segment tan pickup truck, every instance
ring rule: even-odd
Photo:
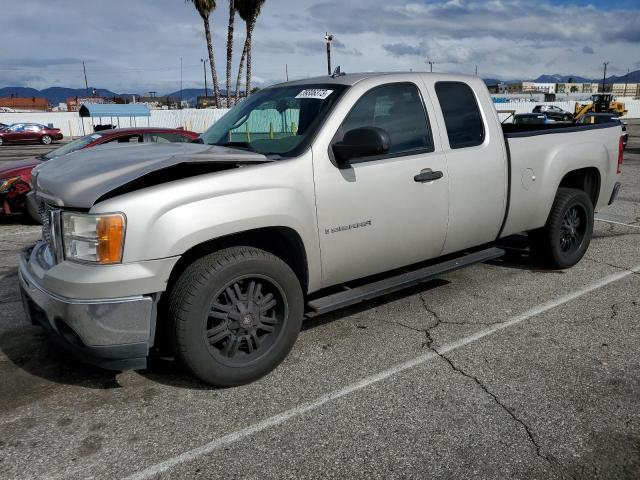
[[[502,237],[528,231],[533,258],[557,268],[571,267],[583,257],[591,239],[594,211],[613,202],[618,192],[622,148],[620,124],[501,125],[483,81],[475,77],[420,73],[336,75],[286,83],[263,89],[236,106],[193,143],[122,146],[73,153],[42,165],[34,173],[34,190],[43,207],[43,240],[22,254],[19,276],[26,310],[33,322],[44,325],[62,344],[86,360],[110,369],[144,368],[151,348],[169,348],[198,378],[215,385],[229,386],[250,382],[273,370],[291,350],[305,316],[317,315],[433,278],[447,271],[500,256],[505,252],[494,245]]]

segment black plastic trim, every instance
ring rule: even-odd
[[[394,276],[345,290],[309,301],[307,305],[312,310],[306,316],[314,316],[322,314],[393,292],[430,280],[444,273],[454,271],[470,265],[498,258],[505,254],[504,249],[492,247],[435,264],[415,270],[401,273]]]
[[[501,238],[504,228],[508,219],[510,208],[510,202],[512,186],[512,180],[511,178],[512,174],[511,155],[509,143],[505,139],[504,143],[506,152],[507,170],[507,188],[506,203],[504,215],[502,223],[496,239]]]
[[[503,124],[503,131],[505,138],[517,138],[535,136],[558,133],[564,133],[577,132],[609,128],[615,128],[620,127],[620,124],[615,122],[607,122],[609,123],[595,124],[586,124],[578,126],[574,124],[571,126],[549,124],[542,130],[538,125],[535,130],[514,132],[505,132],[504,130],[505,124]]]

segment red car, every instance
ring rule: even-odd
[[[0,217],[23,213],[28,214],[36,223],[41,221],[33,199],[27,199],[27,195],[30,190],[31,170],[40,163],[82,149],[94,147],[110,143],[191,142],[199,137],[198,133],[180,129],[146,128],[125,128],[119,129],[105,130],[85,136],[64,145],[46,154],[22,160],[0,163]]]
[[[4,128],[0,132],[0,145],[7,143],[16,143],[39,142],[43,144],[48,145],[55,141],[63,139],[63,135],[59,129],[46,126],[40,124],[28,123],[16,123]]]

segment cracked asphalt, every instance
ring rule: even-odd
[[[232,389],[212,389],[191,378],[171,359],[155,358],[147,371],[111,373],[83,365],[51,344],[42,330],[27,324],[21,308],[16,281],[17,251],[39,238],[38,228],[15,219],[0,225],[0,478],[7,478],[411,478],[546,479],[639,479],[640,471],[640,276],[635,269],[640,265],[640,122],[629,126],[631,137],[623,171],[623,190],[616,204],[600,213],[591,246],[581,264],[567,271],[540,270],[518,249],[521,238],[511,239],[512,249],[507,257],[454,272],[420,286],[307,321],[292,353],[275,372],[254,384]]]

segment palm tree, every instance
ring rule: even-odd
[[[186,3],[192,3],[195,7],[202,19],[204,24],[205,34],[207,44],[211,74],[214,92],[214,102],[216,107],[220,108],[219,95],[219,85],[216,72],[214,55],[209,20],[209,18],[216,6],[216,0],[185,0]]]
[[[233,44],[234,25],[236,8],[235,1],[233,0],[229,0],[229,19],[228,28],[227,47],[226,80],[226,98],[227,108],[231,108],[231,80],[232,66]]]
[[[240,88],[241,76],[244,62],[246,61],[246,82],[245,91],[247,96],[251,91],[251,65],[252,34],[262,7],[266,0],[236,0],[238,13],[245,22],[246,26],[246,37],[243,52],[241,57],[236,85],[236,98],[238,100]]]

